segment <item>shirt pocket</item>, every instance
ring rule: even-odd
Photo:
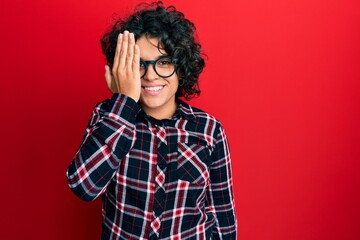
[[[180,180],[188,181],[189,183],[194,184],[201,186],[205,186],[209,179],[209,167],[211,163],[210,154],[209,150],[207,146],[200,143],[186,143],[180,142],[176,145],[178,145],[177,168],[176,172],[177,174],[177,178]]]

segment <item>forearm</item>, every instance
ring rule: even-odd
[[[134,143],[136,134],[135,123],[136,114],[139,112],[140,108],[135,101],[123,95],[115,94],[112,98],[97,105],[94,110],[92,117],[79,149],[71,163],[67,171],[68,184],[71,189],[77,196],[86,201],[93,200],[104,192],[108,184],[118,168],[120,160],[129,152]]]

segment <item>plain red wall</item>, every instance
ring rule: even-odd
[[[194,1],[168,0],[196,24],[200,40],[208,57],[206,70],[200,79],[203,95],[191,103],[217,116],[224,124],[229,137],[232,151],[235,196],[240,239],[245,240],[344,240],[360,239],[360,64],[360,6],[358,0],[260,0]],[[58,240],[99,239],[101,219],[101,201],[86,203],[76,198],[67,187],[65,171],[78,147],[94,104],[110,96],[103,78],[104,58],[101,53],[99,39],[109,25],[113,13],[123,14],[131,10],[136,1],[95,0],[59,1],[2,0],[0,4],[1,108],[1,157],[0,239],[45,239]]]

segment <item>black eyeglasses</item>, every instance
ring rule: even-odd
[[[153,65],[153,68],[155,72],[158,76],[163,78],[167,78],[171,76],[175,73],[176,69],[176,67],[177,59],[173,59],[169,56],[168,55],[164,55],[155,60],[143,61],[145,60],[140,60],[140,74],[142,79],[146,74],[148,69],[148,65],[151,64]]]

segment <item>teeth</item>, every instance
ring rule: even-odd
[[[146,90],[151,91],[158,91],[162,89],[164,87],[162,86],[158,86],[154,87],[145,87]]]

